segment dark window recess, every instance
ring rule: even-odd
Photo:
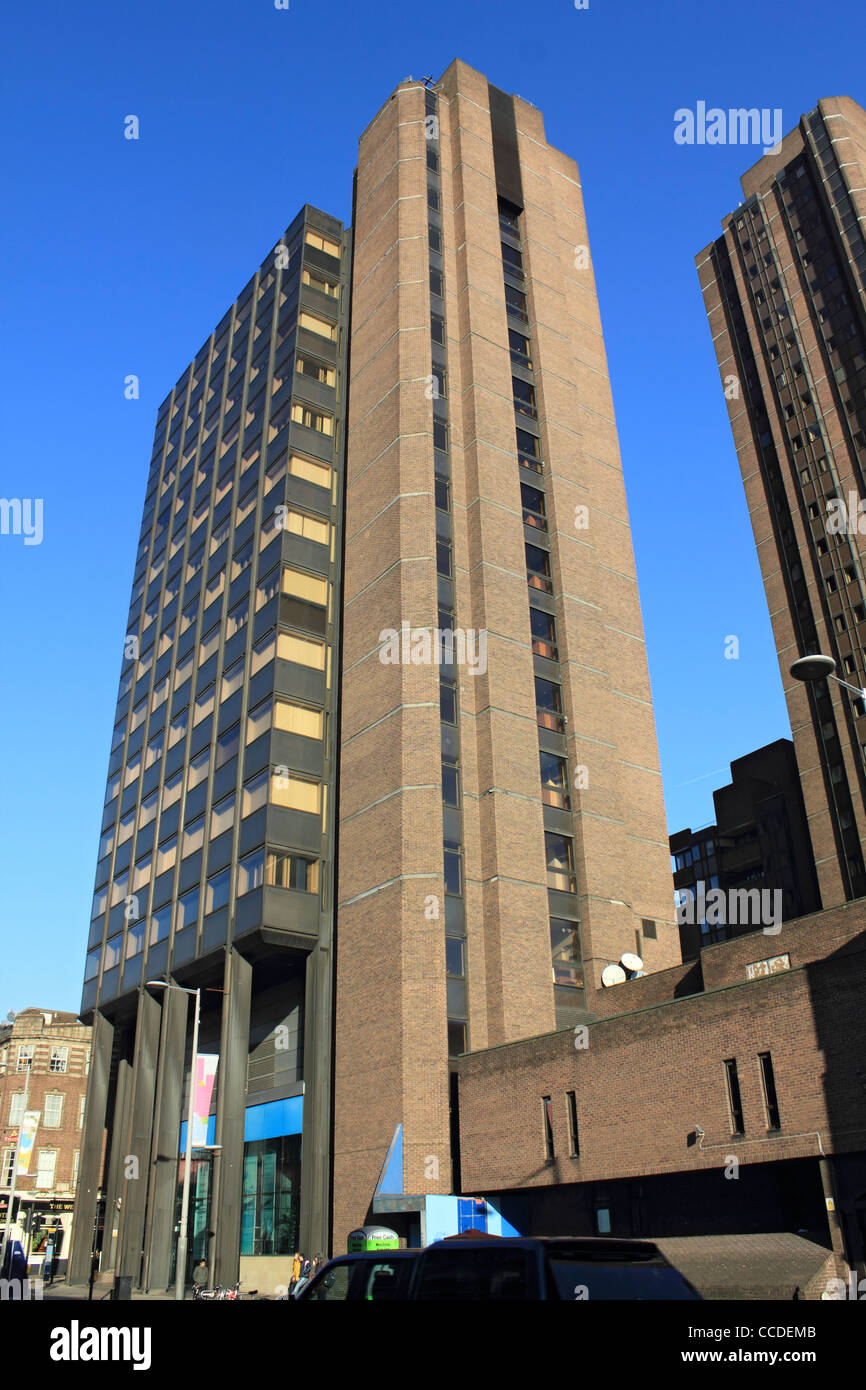
[[[440,681],[440,719],[446,724],[456,724],[456,688],[454,684]]]
[[[444,869],[445,891],[459,896],[463,893],[462,880],[462,855],[452,851],[444,851]]]
[[[448,446],[448,434],[447,427],[442,423],[438,421],[434,421],[433,428],[433,436],[434,448],[443,452],[447,452]]]
[[[642,919],[642,930],[644,938],[653,940],[657,939],[657,934],[656,923],[651,919]]]
[[[440,345],[444,345],[445,341],[445,321],[441,316],[431,312],[431,337],[432,341]]]
[[[527,416],[533,419],[537,419],[536,394],[533,386],[519,378],[512,378],[513,394],[515,411],[519,414]]]
[[[545,511],[544,492],[530,485],[521,483],[521,496],[523,511],[523,523],[543,530],[547,529]]]
[[[454,807],[459,806],[459,770],[453,761],[443,759],[442,768],[442,791],[443,801],[446,805]]]
[[[502,241],[501,245],[503,261],[506,267],[520,274],[523,274],[523,262],[521,252],[507,243]]]
[[[544,1126],[545,1146],[545,1159],[552,1160],[555,1156],[554,1136],[552,1114],[552,1103],[550,1095],[542,1097]]]
[[[448,1057],[453,1057],[461,1055],[467,1051],[467,1026],[465,1022],[461,1021],[448,1020],[447,1024],[448,1042]]]
[[[428,230],[428,245],[430,250],[436,253],[441,253],[442,245],[441,233],[439,229],[429,225]]]
[[[434,482],[435,500],[435,504],[437,508],[446,512],[450,510],[449,491],[449,485],[447,481],[437,476]]]
[[[562,731],[564,724],[562,709],[561,687],[553,682],[536,676],[535,681],[537,720],[539,726],[557,731]]]
[[[767,1114],[768,1128],[775,1130],[780,1128],[780,1119],[774,1073],[771,1054],[767,1052],[759,1054],[764,1095]]]
[[[464,977],[464,944],[462,939],[455,937],[445,937],[446,959],[446,974],[455,977]]]
[[[530,370],[532,369],[531,352],[531,346],[530,341],[526,336],[515,329],[509,327],[508,331],[511,357],[521,365]]]
[[[449,545],[441,542],[437,542],[436,550],[437,566],[437,573],[442,576],[447,578],[451,578],[451,550]]]
[[[725,1064],[728,1094],[732,1125],[732,1132],[739,1135],[744,1133],[744,1120],[736,1059],[726,1059]]]
[[[553,593],[553,585],[551,575],[549,553],[527,542],[525,546],[527,577],[527,581],[530,588],[538,589],[546,593]]]
[[[554,616],[531,606],[529,608],[532,639],[532,650],[535,654],[551,660],[557,661],[556,629]]]
[[[575,1157],[579,1155],[579,1135],[576,1096],[574,1091],[567,1092],[569,1128],[569,1139],[571,1156]]]
[[[528,316],[526,295],[521,291],[506,283],[505,288],[505,299],[508,313],[528,323]]]
[[[444,282],[442,273],[438,270],[432,268],[429,273],[430,292],[441,298],[444,293]]]

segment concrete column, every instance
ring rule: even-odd
[[[132,1086],[132,1065],[125,1056],[118,1060],[108,1146],[107,1163],[105,1221],[101,1263],[101,1273],[120,1272],[116,1265],[122,1213],[117,1201],[122,1201],[123,1185],[123,1162],[126,1150],[125,1142],[128,1131]]]
[[[119,1273],[132,1276],[135,1285],[140,1287],[143,1266],[142,1261],[147,1197],[149,1181],[154,1111],[154,1099],[160,1024],[160,1007],[155,998],[145,989],[140,989],[139,996],[132,1077],[132,1093],[129,1114],[129,1123],[122,1175],[121,1245]]]
[[[89,1281],[90,1265],[102,1172],[103,1149],[114,1027],[100,1012],[94,1014],[84,1127],[81,1139],[78,1188],[76,1194],[71,1247],[68,1268],[68,1279],[71,1284],[80,1284]]]
[[[178,990],[167,990],[162,993],[162,1024],[157,1074],[148,1202],[148,1216],[145,1232],[145,1286],[154,1289],[169,1288],[174,1237],[185,1044],[190,997]]]
[[[233,948],[227,959],[224,1005],[220,1047],[220,1084],[215,1128],[218,1151],[211,1214],[215,1230],[213,1246],[213,1277],[216,1284],[233,1285],[239,1277],[239,1240],[243,1184],[243,1158],[252,975],[252,966]]]
[[[330,1253],[331,1106],[332,1096],[332,973],[331,953],[327,946],[319,945],[306,957],[304,1031],[304,1082],[301,1192],[299,1248],[311,1256],[318,1252]]]

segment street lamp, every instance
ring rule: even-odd
[[[189,1090],[184,1172],[180,1226],[177,1249],[175,1291],[175,1300],[183,1300],[185,1295],[185,1280],[188,1244],[188,1209],[191,1167],[192,1137],[200,1007],[200,990],[186,988],[166,981],[148,980],[145,985],[156,988],[174,989],[195,996],[196,1002],[192,1047]]]
[[[806,683],[813,683],[827,679],[832,679],[861,699],[866,703],[866,688],[857,688],[835,675],[836,665],[834,658],[821,654],[812,654],[800,658],[793,663],[790,668],[790,673],[796,679]]]

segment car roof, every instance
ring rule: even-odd
[[[589,1257],[602,1255],[606,1258],[617,1256],[665,1259],[654,1242],[630,1239],[578,1236],[537,1236],[499,1237],[495,1235],[468,1238],[460,1237],[447,1237],[432,1243],[427,1249],[449,1249],[490,1248],[491,1245],[516,1248],[536,1249],[541,1248],[548,1250],[566,1247]]]
[[[349,1252],[332,1256],[326,1263],[353,1261],[362,1261],[372,1259],[385,1258],[389,1260],[395,1258],[402,1258],[419,1254],[421,1250],[414,1248],[400,1248],[398,1249],[383,1249],[376,1251],[363,1251]]]

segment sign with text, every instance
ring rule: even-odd
[[[790,957],[787,953],[753,963],[747,964],[746,971],[749,980],[782,972],[791,969]]]

